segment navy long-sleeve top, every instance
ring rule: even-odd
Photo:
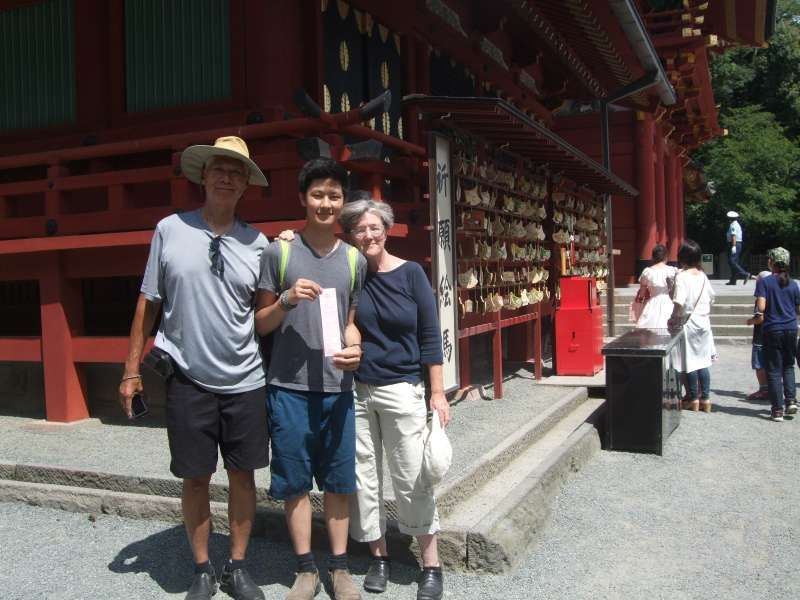
[[[443,360],[440,330],[436,302],[429,282],[421,266],[414,262],[408,261],[389,272],[368,272],[357,309],[355,321],[362,337],[362,358],[355,376],[358,381],[374,385],[385,385],[403,381],[415,384],[421,381],[423,365],[442,364]]]

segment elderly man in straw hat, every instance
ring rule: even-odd
[[[235,208],[249,185],[268,186],[265,176],[250,158],[245,141],[233,136],[218,138],[213,146],[197,145],[187,148],[181,156],[181,168],[187,179],[204,187],[205,204],[197,210],[166,217],[156,227],[131,329],[129,352],[118,393],[125,414],[132,417],[132,397],[143,390],[140,367],[144,345],[161,307],[163,311],[152,356],[167,385],[166,415],[172,474],[183,479],[182,510],[195,565],[187,600],[207,599],[217,592],[217,580],[207,552],[210,528],[209,481],[216,468],[219,447],[229,482],[230,557],[219,579],[222,589],[238,600],[257,600],[265,597],[243,566],[255,512],[254,470],[268,465],[265,376],[254,324],[254,302],[259,280],[261,255],[268,243],[263,234],[236,218]]]

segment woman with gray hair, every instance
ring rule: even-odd
[[[440,526],[433,490],[420,474],[427,431],[427,412],[423,374],[426,369],[430,383],[430,406],[444,427],[449,420],[449,406],[443,390],[441,337],[436,303],[429,280],[419,263],[404,260],[388,252],[385,246],[388,232],[394,224],[393,211],[387,203],[370,199],[359,199],[345,204],[339,219],[345,232],[367,259],[368,270],[356,312],[356,324],[362,336],[362,359],[355,376],[356,464],[357,491],[353,499],[349,534],[357,541],[368,542],[373,558],[365,577],[364,588],[371,592],[384,592],[391,572],[385,537],[386,523],[383,494],[383,456],[386,455],[396,501],[398,527],[402,533],[417,537],[421,550],[423,567],[418,580],[417,600],[439,600],[443,593],[443,579],[438,555],[437,536]]]

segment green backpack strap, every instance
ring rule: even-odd
[[[351,293],[354,290],[356,282],[357,258],[359,252],[357,248],[351,246],[348,250],[347,255],[350,269],[351,283],[350,289]]]
[[[283,289],[290,251],[290,246],[288,242],[284,240],[279,240],[280,248],[279,284],[279,288]],[[351,280],[350,287],[351,293],[355,288],[356,281],[357,261],[359,250],[354,247],[350,247],[347,252]]]
[[[279,278],[279,287],[282,291],[284,285],[286,270],[287,268],[290,250],[290,246],[288,242],[284,240],[279,240],[280,248],[280,255]]]

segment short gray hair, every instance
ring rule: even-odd
[[[391,229],[394,223],[394,216],[393,211],[390,205],[379,200],[369,199],[362,199],[349,202],[343,208],[339,218],[340,223],[344,231],[349,234],[355,227],[358,222],[366,213],[371,213],[379,217],[387,232]]]

